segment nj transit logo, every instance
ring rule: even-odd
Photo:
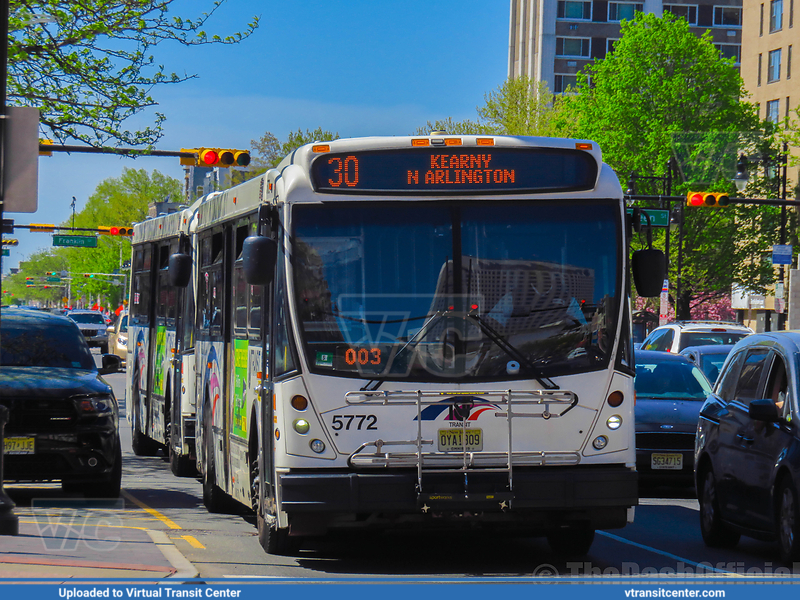
[[[496,412],[501,409],[498,405],[486,402],[480,397],[467,395],[463,396],[459,395],[446,398],[435,404],[428,406],[421,411],[421,420],[426,421],[433,421],[441,419],[445,421],[476,421],[484,413],[489,411]],[[416,416],[413,420],[417,420]]]

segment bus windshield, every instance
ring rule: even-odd
[[[545,377],[607,367],[616,328],[620,286],[620,230],[617,200],[587,202],[541,201],[534,203],[349,203],[295,205],[293,214],[295,307],[310,368],[313,372],[378,379],[422,381],[468,381]]]

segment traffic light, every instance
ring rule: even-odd
[[[125,226],[98,226],[98,233],[105,235],[133,236],[133,227]]]
[[[32,277],[25,277],[25,280],[28,281],[32,281],[35,279]]]
[[[199,148],[195,149],[182,149],[181,152],[193,153],[197,156],[196,160],[192,158],[181,158],[181,164],[205,167],[244,167],[250,165],[250,155],[248,151],[233,149],[209,148]]]
[[[95,278],[95,274],[91,273],[84,273],[84,277],[87,278]]]
[[[17,246],[19,242],[18,243],[18,239],[4,239],[6,238],[2,239],[2,246]]]
[[[729,205],[730,201],[729,197],[727,193],[707,192],[688,192],[686,199],[686,205],[690,207],[724,207]]]

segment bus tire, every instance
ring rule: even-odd
[[[206,508],[209,513],[226,513],[227,503],[226,493],[216,484],[216,479],[215,458],[211,441],[211,428],[210,423],[207,419],[205,425],[205,449],[206,467],[203,479],[203,502]]]
[[[300,538],[289,537],[289,529],[281,529],[277,527],[277,519],[271,519],[267,520],[263,515],[262,510],[257,510],[257,525],[259,542],[266,553],[274,555],[290,556],[296,554],[300,546]]]
[[[133,452],[136,456],[156,456],[159,447],[158,444],[149,438],[139,430],[139,419],[138,408],[133,408],[132,431],[132,440],[131,444]]]
[[[594,529],[587,525],[578,525],[547,533],[547,539],[550,546],[556,555],[564,557],[578,557],[585,556],[589,551],[594,539],[595,533]]]
[[[183,454],[177,454],[172,444],[170,442],[168,451],[169,455],[170,468],[173,474],[177,477],[192,477],[196,475],[195,466],[189,455]]]

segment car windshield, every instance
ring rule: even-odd
[[[120,317],[121,320],[119,329],[120,333],[126,333],[128,330],[128,316],[127,314]]]
[[[98,313],[71,313],[67,315],[74,321],[81,324],[92,324],[103,325],[105,324],[105,320],[102,314]]]
[[[732,345],[749,334],[745,332],[716,332],[711,331],[707,332],[683,332],[680,337],[679,351],[691,346],[716,345]]]
[[[454,205],[415,203],[297,205],[293,213],[295,240],[293,261],[296,309],[312,371],[373,378],[464,381],[508,377],[550,376],[596,369],[607,366],[617,325],[619,275],[618,206],[611,200],[589,203],[544,202],[524,205],[497,202]]]
[[[658,399],[704,400],[711,391],[711,385],[708,380],[698,367],[688,362],[678,361],[663,361],[636,362],[636,373],[634,384],[637,400]]]
[[[78,369],[95,369],[95,363],[90,350],[80,332],[75,325],[68,323],[55,323],[49,320],[4,319],[2,325],[2,336],[0,336],[0,366],[43,367],[54,367]]]
[[[712,384],[715,382],[724,363],[729,353],[728,351],[723,353],[715,354],[699,354],[700,368]]]

